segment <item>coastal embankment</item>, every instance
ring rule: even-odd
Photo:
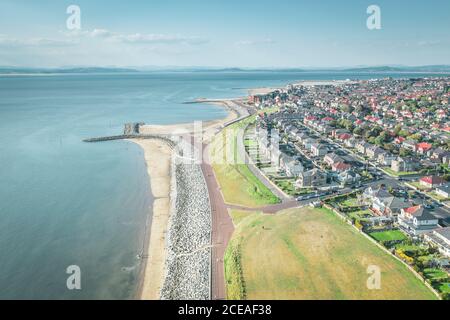
[[[195,130],[193,123],[161,126],[151,125],[140,125],[140,134],[143,138],[137,137],[131,140],[143,148],[154,199],[152,223],[145,259],[145,264],[139,298],[145,300],[168,299],[210,299],[211,289],[212,213],[208,190],[200,165],[186,159],[192,158],[191,143],[179,143],[175,146],[173,141],[177,140],[177,134],[192,136]],[[226,118],[203,123],[202,134],[203,143],[207,143],[230,122],[248,114],[240,105],[231,100],[200,101],[196,103],[210,103],[226,107],[229,112]],[[145,137],[155,137],[149,140]]]
[[[172,184],[171,199],[173,212],[170,218],[167,242],[167,250],[166,273],[163,287],[161,293],[161,299],[168,300],[210,300],[210,267],[211,245],[211,212],[208,191],[200,166],[192,160],[193,156],[189,142],[178,146],[172,162]]]

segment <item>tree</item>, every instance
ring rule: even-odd
[[[407,138],[409,139],[417,141],[419,141],[423,138],[422,137],[420,133],[416,133],[416,134],[411,135]]]
[[[361,136],[365,133],[364,132],[363,128],[359,127],[357,127],[353,130],[353,134],[360,136]]]
[[[379,136],[380,137],[382,142],[388,142],[390,139],[390,134],[386,131],[382,131]]]
[[[409,132],[407,130],[403,130],[403,129],[399,131],[398,136],[406,138],[408,135],[409,137]]]
[[[404,148],[401,148],[399,154],[402,157],[407,157],[411,155],[412,153],[411,151]]]
[[[378,137],[374,139],[374,144],[375,144],[381,147],[381,145],[382,147],[384,143],[384,139],[380,136],[378,136]],[[371,139],[373,139],[372,137]]]
[[[393,144],[391,143],[385,143],[383,146],[384,149],[388,151],[393,152],[395,148]]]

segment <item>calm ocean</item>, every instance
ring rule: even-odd
[[[136,256],[142,250],[146,220],[151,216],[152,201],[142,151],[135,145],[124,141],[95,144],[81,143],[83,138],[121,133],[124,123],[141,121],[150,124],[167,124],[224,117],[227,113],[220,107],[204,105],[187,105],[182,102],[201,97],[214,98],[226,98],[244,95],[246,88],[283,85],[299,80],[365,78],[384,77],[388,75],[273,72],[255,73],[168,73],[0,77],[0,299],[133,299],[137,287],[140,263]],[[66,267],[77,264],[81,269],[82,291],[69,291],[66,287]],[[390,75],[394,77],[417,77],[425,75]]]

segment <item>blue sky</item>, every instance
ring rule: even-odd
[[[182,66],[255,67],[331,67],[369,65],[413,65],[450,64],[450,0],[411,1],[399,0],[348,0],[344,1],[326,0],[303,1],[299,0],[164,0],[130,1],[100,0],[0,0],[0,65],[33,66],[48,67],[81,65],[90,66]],[[81,31],[71,31],[66,28],[67,13],[66,8],[72,4],[78,5],[81,10]],[[370,30],[366,27],[367,7],[375,4],[381,8],[382,30]]]

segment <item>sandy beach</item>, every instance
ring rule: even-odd
[[[141,300],[158,300],[164,277],[164,266],[166,258],[165,243],[170,212],[170,181],[171,177],[170,172],[171,164],[172,150],[167,143],[161,140],[131,140],[140,146],[143,150],[151,185],[151,189],[154,199],[152,211],[152,222],[150,232],[149,242],[147,246],[147,252],[143,252],[146,259],[144,271],[144,279],[141,285],[140,296]]]
[[[141,139],[134,139],[129,140],[139,145],[143,150],[151,185],[151,189],[154,199],[152,211],[152,224],[149,230],[150,234],[146,248],[146,252],[144,252],[145,262],[143,277],[138,296],[142,300],[159,300],[166,273],[165,269],[167,256],[166,239],[168,233],[169,221],[171,213],[171,201],[170,197],[171,187],[171,161],[173,154],[171,147],[165,141],[156,139],[147,140]],[[235,109],[232,100],[225,100],[221,101],[208,101],[209,104],[219,105],[227,108],[228,112],[227,116],[223,119],[209,121],[203,123],[203,140],[208,141],[227,123],[236,119],[240,116],[239,110]],[[184,123],[186,124],[166,125],[146,125],[141,127],[141,134],[172,134],[175,132],[187,132],[192,133],[194,130],[194,123]]]
[[[287,88],[285,87],[274,88],[266,87],[262,87],[260,88],[249,89],[247,93],[251,96],[260,95],[265,95],[278,90],[283,90]]]

